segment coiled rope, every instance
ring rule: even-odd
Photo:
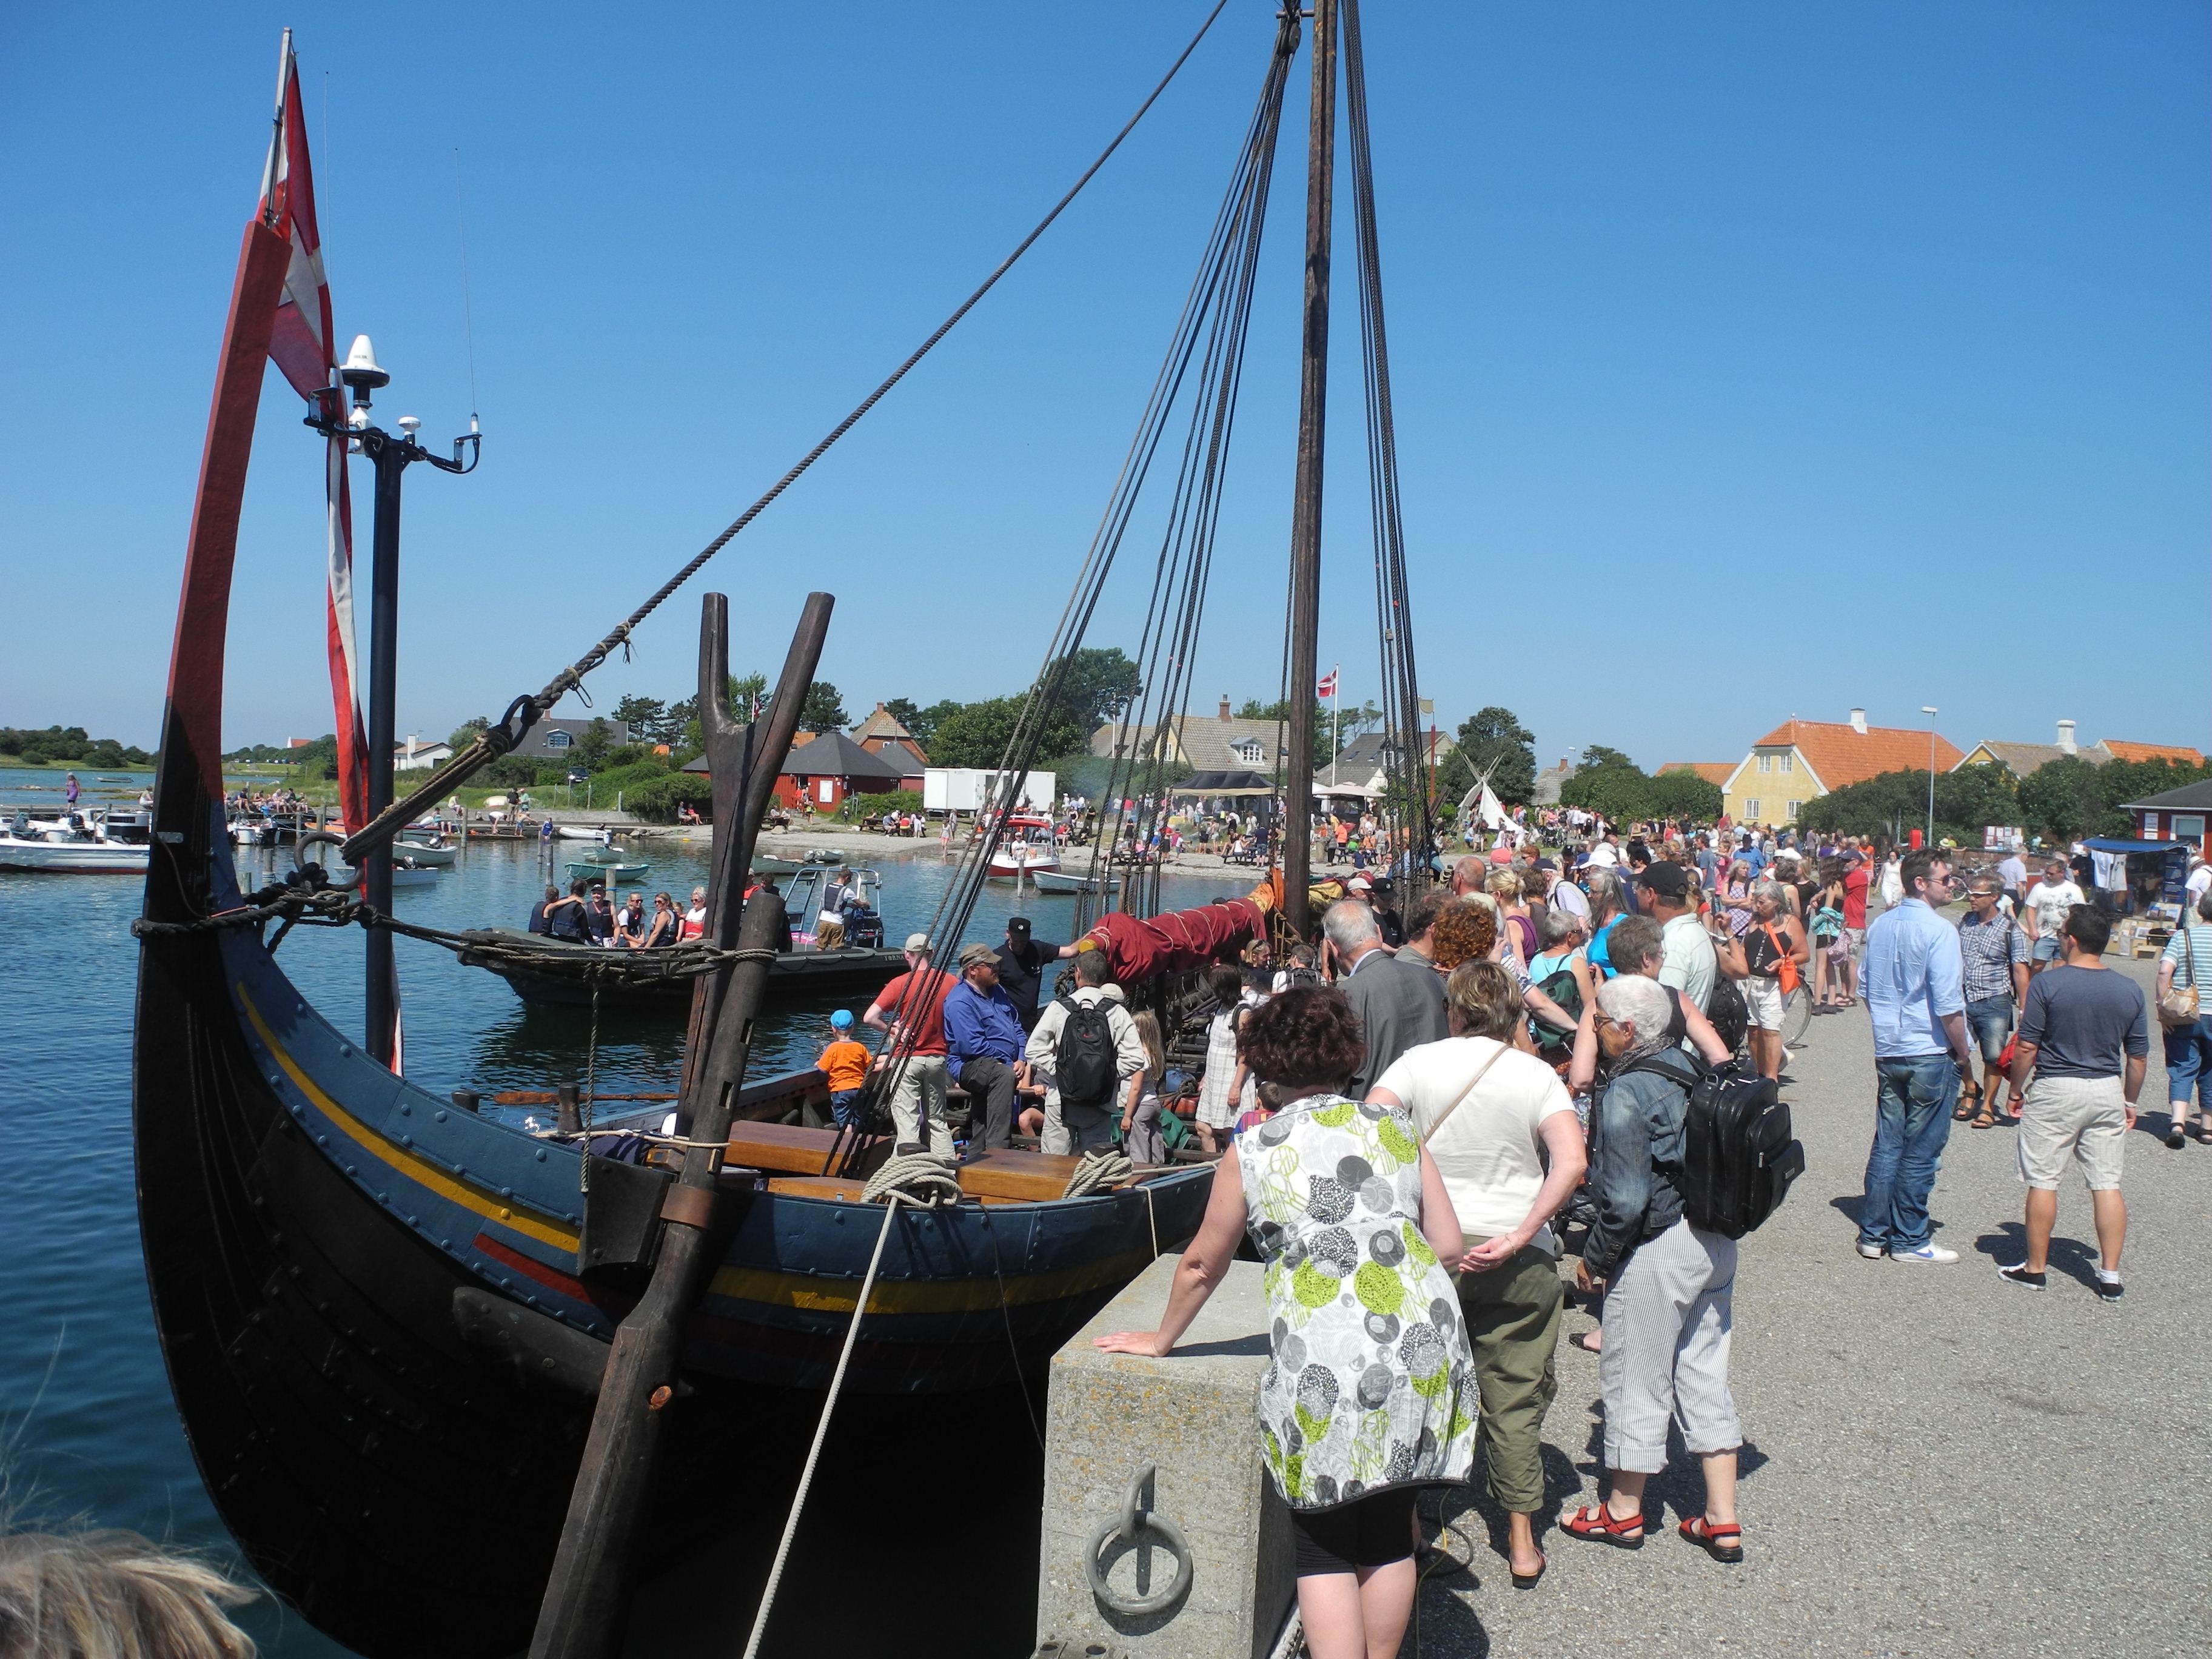
[[[950,1160],[931,1152],[920,1152],[893,1157],[873,1174],[864,1190],[865,1200],[885,1204],[884,1220],[855,1304],[844,1343],[744,1650],[744,1659],[756,1659],[768,1624],[793,1537],[802,1514],[895,1214],[901,1203],[931,1211],[957,1205],[962,1196],[956,1171]]]
[[[1061,1195],[1065,1199],[1083,1197],[1121,1185],[1133,1177],[1136,1170],[1132,1159],[1123,1153],[1101,1149],[1083,1153]]]

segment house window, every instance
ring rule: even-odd
[[[1745,799],[1743,817],[1747,819],[1755,821],[1759,818],[1760,811],[1760,802],[1757,798]]]
[[[834,779],[823,778],[817,781],[817,799],[822,804],[831,804],[834,799]]]
[[[2172,819],[2172,839],[2193,842],[2203,841],[2205,831],[2205,817],[2202,815],[2175,815]]]
[[[572,734],[564,730],[556,729],[548,734],[545,742],[547,749],[554,750],[563,750],[572,746],[574,740]]]
[[[1255,739],[1241,740],[1231,745],[1231,753],[1238,759],[1248,763],[1256,763],[1261,759],[1263,752],[1262,745]]]
[[[1797,800],[1788,800],[1785,805],[1785,822],[1795,823],[1802,802]]]
[[[1772,769],[1772,756],[1762,754],[1757,757],[1757,771],[1761,774],[1770,773]]]
[[[1786,753],[1779,757],[1779,771],[1785,775],[1793,771],[1793,756]]]

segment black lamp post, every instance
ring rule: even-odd
[[[421,422],[413,416],[400,416],[401,436],[394,437],[370,422],[371,394],[391,380],[376,362],[368,337],[361,335],[354,342],[338,376],[354,397],[349,414],[341,408],[343,394],[335,387],[326,390],[306,424],[329,436],[345,436],[352,450],[368,456],[375,470],[368,724],[368,810],[373,817],[392,799],[400,508],[404,472],[413,461],[428,461],[439,470],[459,475],[472,471],[480,456],[480,437],[472,418],[471,433],[455,440],[451,460],[424,450],[414,438]],[[395,1016],[392,934],[374,927],[367,931],[367,1048],[378,1062],[389,1066],[392,1055]],[[362,870],[365,900],[378,912],[389,914],[392,899],[392,851],[388,842],[367,854]]]

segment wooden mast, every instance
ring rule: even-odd
[[[1317,631],[1329,313],[1329,278],[1338,39],[1336,0],[1313,0],[1312,68],[1300,407],[1291,554],[1287,745],[1283,852],[1285,921],[1301,937],[1310,927],[1310,826],[1315,747],[1315,689],[1317,683]]]

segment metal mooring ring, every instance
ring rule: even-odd
[[[1175,1606],[1188,1590],[1193,1577],[1193,1564],[1188,1542],[1181,1528],[1170,1518],[1141,1506],[1141,1489],[1155,1474],[1156,1466],[1147,1465],[1137,1474],[1127,1491],[1121,1515],[1108,1521],[1093,1536],[1085,1553],[1084,1562],[1088,1583],[1097,1601],[1108,1612],[1123,1618],[1139,1618],[1162,1613]],[[1148,1528],[1164,1541],[1176,1570],[1167,1587],[1146,1596],[1125,1597],[1112,1589],[1100,1563],[1104,1550],[1117,1535],[1133,1543]]]

